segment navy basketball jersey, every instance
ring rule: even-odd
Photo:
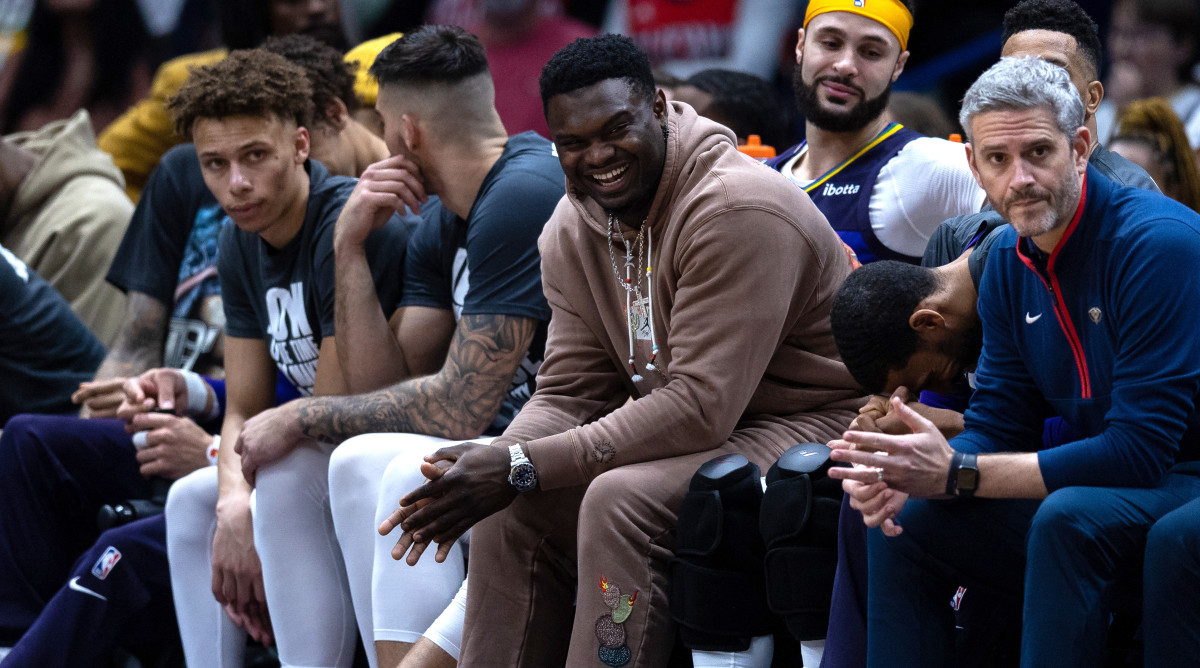
[[[871,194],[881,169],[908,143],[923,136],[896,123],[891,123],[870,142],[844,162],[803,188],[844,242],[852,248],[860,261],[864,264],[878,260],[897,260],[919,265],[921,258],[905,255],[889,249],[877,238],[871,224],[869,207]],[[781,171],[807,143],[802,143],[767,164]]]

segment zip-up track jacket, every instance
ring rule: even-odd
[[[1049,491],[1068,486],[1152,487],[1175,462],[1197,459],[1200,452],[1200,418],[1196,409],[1200,386],[1200,215],[1165,197],[1142,190],[1118,186],[1089,166],[1080,207],[1043,267],[1031,258],[1030,242],[1009,229],[995,245],[980,287],[979,310],[984,329],[984,345],[977,372],[977,389],[966,415],[966,431],[950,443],[955,449],[970,452],[1033,451],[1040,443],[1043,420],[1048,416],[1061,414],[1082,438],[1039,453],[1039,465]]]

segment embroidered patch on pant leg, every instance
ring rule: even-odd
[[[631,652],[626,642],[626,632],[623,625],[630,615],[638,594],[639,589],[628,595],[622,595],[619,586],[609,582],[602,574],[599,585],[603,593],[603,601],[610,610],[599,617],[595,624],[595,632],[599,643],[598,656],[605,665],[615,668],[626,665],[631,659]]]
[[[623,645],[615,650],[601,646],[598,650],[598,657],[605,665],[615,668],[619,668],[628,664],[631,659],[631,652],[627,645]]]

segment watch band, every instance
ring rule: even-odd
[[[955,496],[957,489],[957,476],[958,470],[961,465],[963,459],[964,453],[958,451],[954,451],[948,472],[945,490],[945,494],[949,496]]]
[[[946,491],[948,495],[972,499],[978,486],[978,474],[977,455],[973,453],[954,452],[948,474]]]
[[[508,446],[510,455],[510,470],[508,478],[509,483],[519,492],[527,492],[537,488],[537,472],[531,461],[524,452],[520,444],[512,444]]]

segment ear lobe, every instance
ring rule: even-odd
[[[401,134],[405,144],[411,152],[416,150],[420,140],[420,132],[416,120],[408,114],[404,114],[401,118],[402,123]]]
[[[1077,154],[1076,157],[1077,164],[1081,172],[1086,170],[1086,165],[1092,149],[1091,134],[1087,127],[1081,126],[1077,131],[1073,142],[1073,146]]]
[[[655,118],[661,121],[665,121],[667,114],[667,101],[665,93],[662,88],[656,88],[653,109]]]
[[[898,80],[903,71],[908,58],[909,58],[910,52],[906,50],[899,55],[891,80],[893,83]]]
[[[1085,116],[1090,117],[1094,115],[1098,109],[1104,97],[1104,90],[1101,81],[1091,81],[1087,87],[1087,94],[1085,98]]]
[[[938,312],[932,309],[924,308],[919,308],[909,317],[909,324],[911,328],[919,333],[931,333],[936,330],[945,329],[946,325],[944,317]]]
[[[294,139],[294,143],[296,151],[297,161],[300,165],[307,159],[310,153],[310,137],[307,127],[297,127]]]
[[[975,163],[972,144],[968,142],[964,146],[966,151],[966,155],[969,167],[976,182],[980,187],[986,191],[986,188],[981,180],[980,175]]]
[[[349,121],[349,113],[348,109],[343,101],[335,97],[326,109],[327,124],[336,132],[342,132],[346,127]]]

